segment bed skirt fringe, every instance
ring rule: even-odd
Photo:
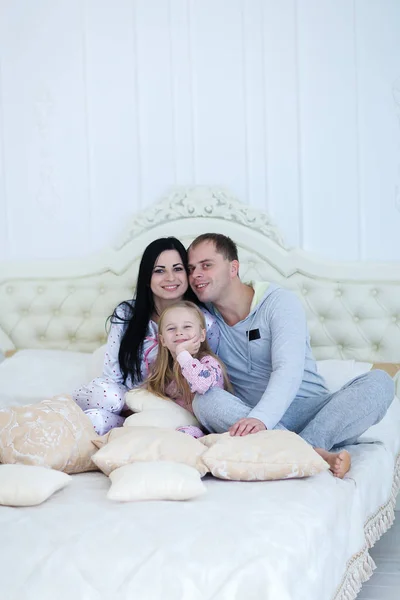
[[[392,525],[395,518],[393,501],[391,501],[370,519],[365,527],[365,536],[369,548],[372,548],[380,538]]]
[[[396,501],[400,488],[400,453],[396,460],[391,494],[387,503],[379,508],[366,522],[364,526],[366,545],[363,550],[352,557],[347,564],[347,569],[340,586],[333,600],[355,600],[361,589],[363,583],[371,577],[376,566],[373,560],[369,554],[369,550],[392,525],[395,518],[395,511]]]
[[[367,545],[361,552],[352,557],[352,558],[348,563],[346,574],[335,596],[334,600],[355,600],[355,599],[360,591],[363,583],[367,581],[371,577],[376,566],[373,560],[369,555]]]
[[[374,545],[380,538],[393,524],[395,517],[395,509],[397,496],[400,488],[400,453],[396,460],[391,495],[387,503],[379,508],[367,521],[364,526],[366,540],[369,548],[372,548]]]
[[[397,457],[395,472],[392,490],[392,494],[394,502],[396,503],[398,492],[399,494],[400,488],[400,453]]]

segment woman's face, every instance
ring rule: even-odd
[[[182,299],[188,287],[188,281],[185,269],[178,251],[174,250],[166,250],[159,255],[154,265],[150,284],[151,290],[155,299],[160,299],[164,301],[177,301]]]

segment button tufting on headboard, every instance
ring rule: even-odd
[[[400,362],[400,267],[393,264],[331,263],[306,256],[304,252],[284,249],[280,234],[271,223],[269,217],[252,209],[250,218],[248,207],[218,188],[186,188],[176,191],[158,204],[135,216],[124,234],[118,237],[117,245],[97,257],[46,265],[0,265],[0,340],[11,341],[18,348],[52,348],[91,351],[106,341],[106,318],[120,301],[132,298],[140,257],[147,244],[158,237],[173,235],[180,237],[186,246],[197,235],[206,231],[223,231],[238,243],[241,263],[240,274],[243,281],[274,281],[294,291],[298,296],[306,311],[315,358],[352,358],[375,362]]]

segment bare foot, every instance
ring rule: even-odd
[[[331,452],[318,448],[313,448],[329,465],[331,471],[335,477],[342,478],[349,470],[351,466],[351,456],[347,450],[343,450],[338,453]]]

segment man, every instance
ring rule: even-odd
[[[394,397],[394,382],[384,371],[374,370],[356,378],[335,393],[330,393],[318,372],[311,350],[305,314],[302,306],[295,294],[272,283],[245,284],[240,280],[237,247],[231,239],[221,234],[210,234],[199,235],[189,247],[189,275],[190,285],[200,301],[204,302],[217,320],[221,335],[218,354],[225,363],[236,397],[221,389],[214,389],[201,396],[196,396],[193,402],[193,409],[197,418],[208,431],[220,433],[229,430],[231,435],[245,435],[268,429],[287,429],[297,433],[310,444],[328,463],[334,475],[342,478],[350,468],[351,460],[348,451],[330,452],[333,448],[355,443],[361,434],[383,418]]]

